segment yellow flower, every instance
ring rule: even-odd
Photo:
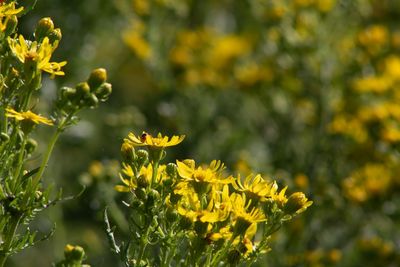
[[[238,191],[245,193],[247,197],[253,201],[253,202],[264,201],[265,201],[267,196],[269,198],[273,184],[274,183],[269,183],[263,179],[261,175],[259,174],[255,176],[251,175],[250,175],[246,177],[244,182],[243,185],[239,176],[232,185]]]
[[[207,193],[214,187],[225,184],[229,184],[233,182],[233,177],[222,178],[222,174],[221,173],[224,168],[224,164],[219,161],[215,160],[211,162],[209,166],[204,168],[200,166],[196,168],[194,160],[187,160],[183,161],[177,161],[177,170],[179,175],[183,180],[185,182],[191,184],[197,193],[200,194]]]
[[[234,193],[230,197],[231,201],[232,209],[233,216],[236,222],[234,228],[234,235],[242,235],[242,236],[246,233],[247,229],[254,224],[255,225],[260,222],[266,221],[266,218],[263,212],[259,208],[253,207],[250,211],[249,208],[251,205],[251,201],[246,201],[246,197],[243,193],[242,195]]]
[[[66,61],[58,62],[49,62],[52,54],[56,48],[58,43],[56,42],[52,45],[50,42],[48,37],[45,37],[40,45],[36,41],[32,42],[26,41],[22,35],[19,35],[18,40],[8,37],[8,43],[10,48],[13,53],[22,63],[26,63],[30,61],[36,62],[37,66],[37,69],[50,73],[53,78],[56,74],[61,76],[66,74],[60,69],[68,63]]]
[[[140,187],[146,187],[152,181],[153,167],[151,163],[146,166],[142,166],[140,170],[138,175],[136,176],[131,166],[127,164],[123,163],[122,165],[122,169],[120,174],[120,178],[124,185],[117,185],[113,188],[117,191],[122,192],[128,192],[135,189],[139,186]],[[156,182],[161,182],[166,176],[165,170],[167,166],[163,165],[160,165],[157,170]]]
[[[290,214],[299,214],[306,210],[309,206],[311,206],[313,202],[308,200],[304,193],[300,192],[295,192],[289,197],[287,203],[285,207],[285,210]]]
[[[142,136],[137,136],[133,133],[129,133],[128,137],[125,141],[131,142],[133,146],[148,146],[152,148],[163,148],[177,145],[182,142],[185,137],[184,135],[177,136],[173,136],[170,138],[166,136],[162,136],[160,132],[157,136],[158,137],[154,137],[147,133],[143,132]]]
[[[7,4],[5,3],[0,4],[0,18],[15,15],[19,13],[23,10],[23,7],[15,8],[15,2],[12,2]]]
[[[5,114],[7,117],[14,118],[19,121],[27,121],[32,122],[35,124],[40,124],[38,123],[49,125],[53,125],[53,123],[51,120],[36,114],[30,111],[22,112],[18,112],[11,108],[6,108],[6,114]]]

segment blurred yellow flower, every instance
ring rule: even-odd
[[[7,3],[3,3],[5,2],[1,3],[0,4],[0,18],[15,15],[19,13],[24,9],[23,7],[15,8],[15,2]]]
[[[18,112],[11,108],[6,108],[6,113],[5,115],[10,118],[13,118],[19,121],[27,121],[31,122],[35,124],[40,124],[38,123],[49,125],[53,125],[53,124],[52,120],[36,114],[30,111],[31,110],[24,112]]]

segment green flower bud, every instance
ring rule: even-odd
[[[64,250],[64,252],[65,258],[67,262],[72,263],[81,263],[83,260],[85,256],[85,253],[83,248],[79,246],[75,246],[67,244]]]
[[[112,91],[112,85],[109,83],[104,83],[99,87],[98,88],[96,92],[96,96],[103,102],[107,100]]]
[[[51,18],[47,17],[40,19],[36,27],[35,34],[35,36],[36,40],[40,40],[49,35],[52,30],[53,32],[54,28],[54,24]]]
[[[89,83],[83,82],[78,84],[77,84],[75,88],[76,88],[76,94],[79,100],[80,99],[84,97],[89,97],[90,95],[90,88],[88,84]]]
[[[1,132],[0,135],[0,144],[2,144],[8,142],[10,138],[8,134],[4,132]]]
[[[58,43],[62,38],[62,34],[60,29],[58,28],[57,28],[53,30],[48,34],[49,41],[52,45],[53,44],[57,42]]]
[[[99,68],[92,71],[87,81],[92,91],[94,91],[107,80],[107,73],[105,69],[103,68]]]
[[[91,108],[93,108],[97,106],[99,101],[95,94],[90,94],[89,96],[85,98],[85,105]]]
[[[172,163],[168,163],[170,164],[167,164],[166,168],[166,172],[170,178],[175,179],[177,175],[177,168],[176,164]]]
[[[11,15],[7,21],[6,27],[4,32],[7,37],[13,33],[14,33],[18,23],[18,19],[16,15]]]
[[[25,149],[27,152],[27,154],[30,154],[34,152],[38,145],[37,141],[31,138],[30,137],[27,141],[26,146],[25,144]]]
[[[143,166],[144,164],[148,162],[148,158],[149,156],[147,151],[141,149],[136,152],[137,158],[137,162],[139,166]]]
[[[147,198],[146,207],[150,207],[149,208],[154,206],[155,202],[159,200],[160,196],[159,192],[157,190],[151,189],[148,193]]]
[[[75,96],[76,92],[76,89],[68,87],[62,87],[60,91],[60,95],[62,100],[72,101]]]

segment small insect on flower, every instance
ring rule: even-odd
[[[147,138],[148,134],[149,133],[143,132],[140,139],[143,143],[144,142],[146,141],[146,136]]]

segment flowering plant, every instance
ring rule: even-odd
[[[51,194],[51,187],[45,187],[42,183],[44,173],[47,166],[55,144],[63,131],[78,120],[77,113],[84,108],[97,106],[99,101],[105,101],[111,92],[111,85],[106,82],[106,72],[103,68],[94,70],[87,81],[79,84],[73,88],[64,87],[60,90],[51,116],[43,116],[38,114],[42,75],[43,71],[51,74],[51,78],[64,75],[62,68],[66,65],[67,61],[57,62],[50,61],[52,56],[58,46],[62,36],[59,28],[55,28],[53,21],[49,18],[43,18],[38,22],[34,35],[34,40],[28,40],[22,35],[16,35],[16,30],[19,16],[25,12],[24,6],[17,6],[16,1],[0,1],[0,47],[1,51],[0,62],[0,229],[0,266],[4,266],[8,257],[30,246],[34,245],[37,241],[47,239],[51,232],[38,240],[36,231],[30,230],[29,225],[39,212],[55,204],[62,199],[61,192],[54,198]],[[38,142],[32,138],[36,127],[43,124],[49,126],[54,130],[39,164],[35,164],[35,151],[38,146]]]
[[[256,261],[260,255],[270,250],[268,243],[271,235],[279,229],[282,224],[305,210],[312,204],[302,192],[295,192],[288,197],[286,193],[287,187],[279,189],[276,182],[258,175],[250,175],[242,182],[240,177],[227,174],[224,164],[216,160],[207,165],[196,166],[194,159],[178,160],[174,163],[161,164],[165,154],[165,148],[177,145],[184,140],[184,136],[174,136],[170,138],[159,134],[155,137],[147,133],[137,136],[132,133],[124,140],[121,150],[123,160],[120,175],[122,185],[114,186],[117,191],[130,193],[130,201],[124,203],[128,208],[130,232],[127,242],[117,245],[106,211],[105,218],[108,235],[113,251],[118,254],[126,266],[218,266],[222,263],[234,265],[244,262],[248,263]],[[147,150],[134,148],[145,146]]]

